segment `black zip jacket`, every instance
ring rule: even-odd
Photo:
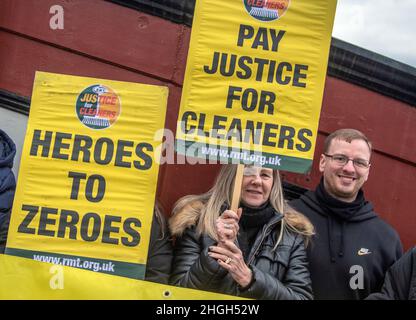
[[[388,271],[385,278],[384,284],[380,293],[371,294],[367,299],[370,300],[416,300],[416,247],[410,250],[391,266]]]
[[[12,170],[14,157],[16,152],[16,148],[14,143],[6,133],[0,129],[0,253],[4,253],[5,246],[7,238],[9,222],[10,222],[10,217],[14,196],[16,185],[15,178]]]
[[[315,228],[316,235],[312,238],[312,242],[307,251],[315,299],[340,299],[357,300],[366,298],[369,294],[380,290],[387,270],[402,254],[402,246],[398,234],[393,228],[378,217],[374,211],[371,203],[363,200],[363,204],[351,218],[336,216],[327,212],[319,202],[314,191],[308,191],[298,199],[291,201],[290,205],[309,218]]]
[[[287,230],[283,233],[283,238],[277,249],[273,250],[281,223],[282,215],[276,213],[258,234],[251,249],[246,262],[253,272],[254,281],[244,290],[240,290],[238,285],[232,278],[227,271],[220,266],[215,259],[208,256],[208,247],[217,243],[208,236],[197,236],[195,226],[188,227],[176,241],[173,268],[171,279],[172,284],[195,289],[210,291],[256,299],[274,299],[278,300],[301,299],[313,299],[311,284],[303,237]]]

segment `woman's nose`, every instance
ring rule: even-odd
[[[261,180],[260,175],[256,174],[258,175],[253,175],[253,177],[251,183],[254,184],[261,184]]]

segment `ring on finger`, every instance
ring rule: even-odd
[[[228,264],[233,260],[229,257],[227,257],[226,261],[225,259],[225,264]]]

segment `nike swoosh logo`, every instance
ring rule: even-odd
[[[359,256],[371,254],[372,253],[368,250],[370,249],[362,248],[359,250],[357,251],[359,252],[357,252]]]

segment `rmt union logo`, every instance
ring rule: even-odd
[[[273,21],[278,19],[282,17],[287,10],[290,4],[290,0],[242,0],[248,13],[254,18],[261,21]]]

